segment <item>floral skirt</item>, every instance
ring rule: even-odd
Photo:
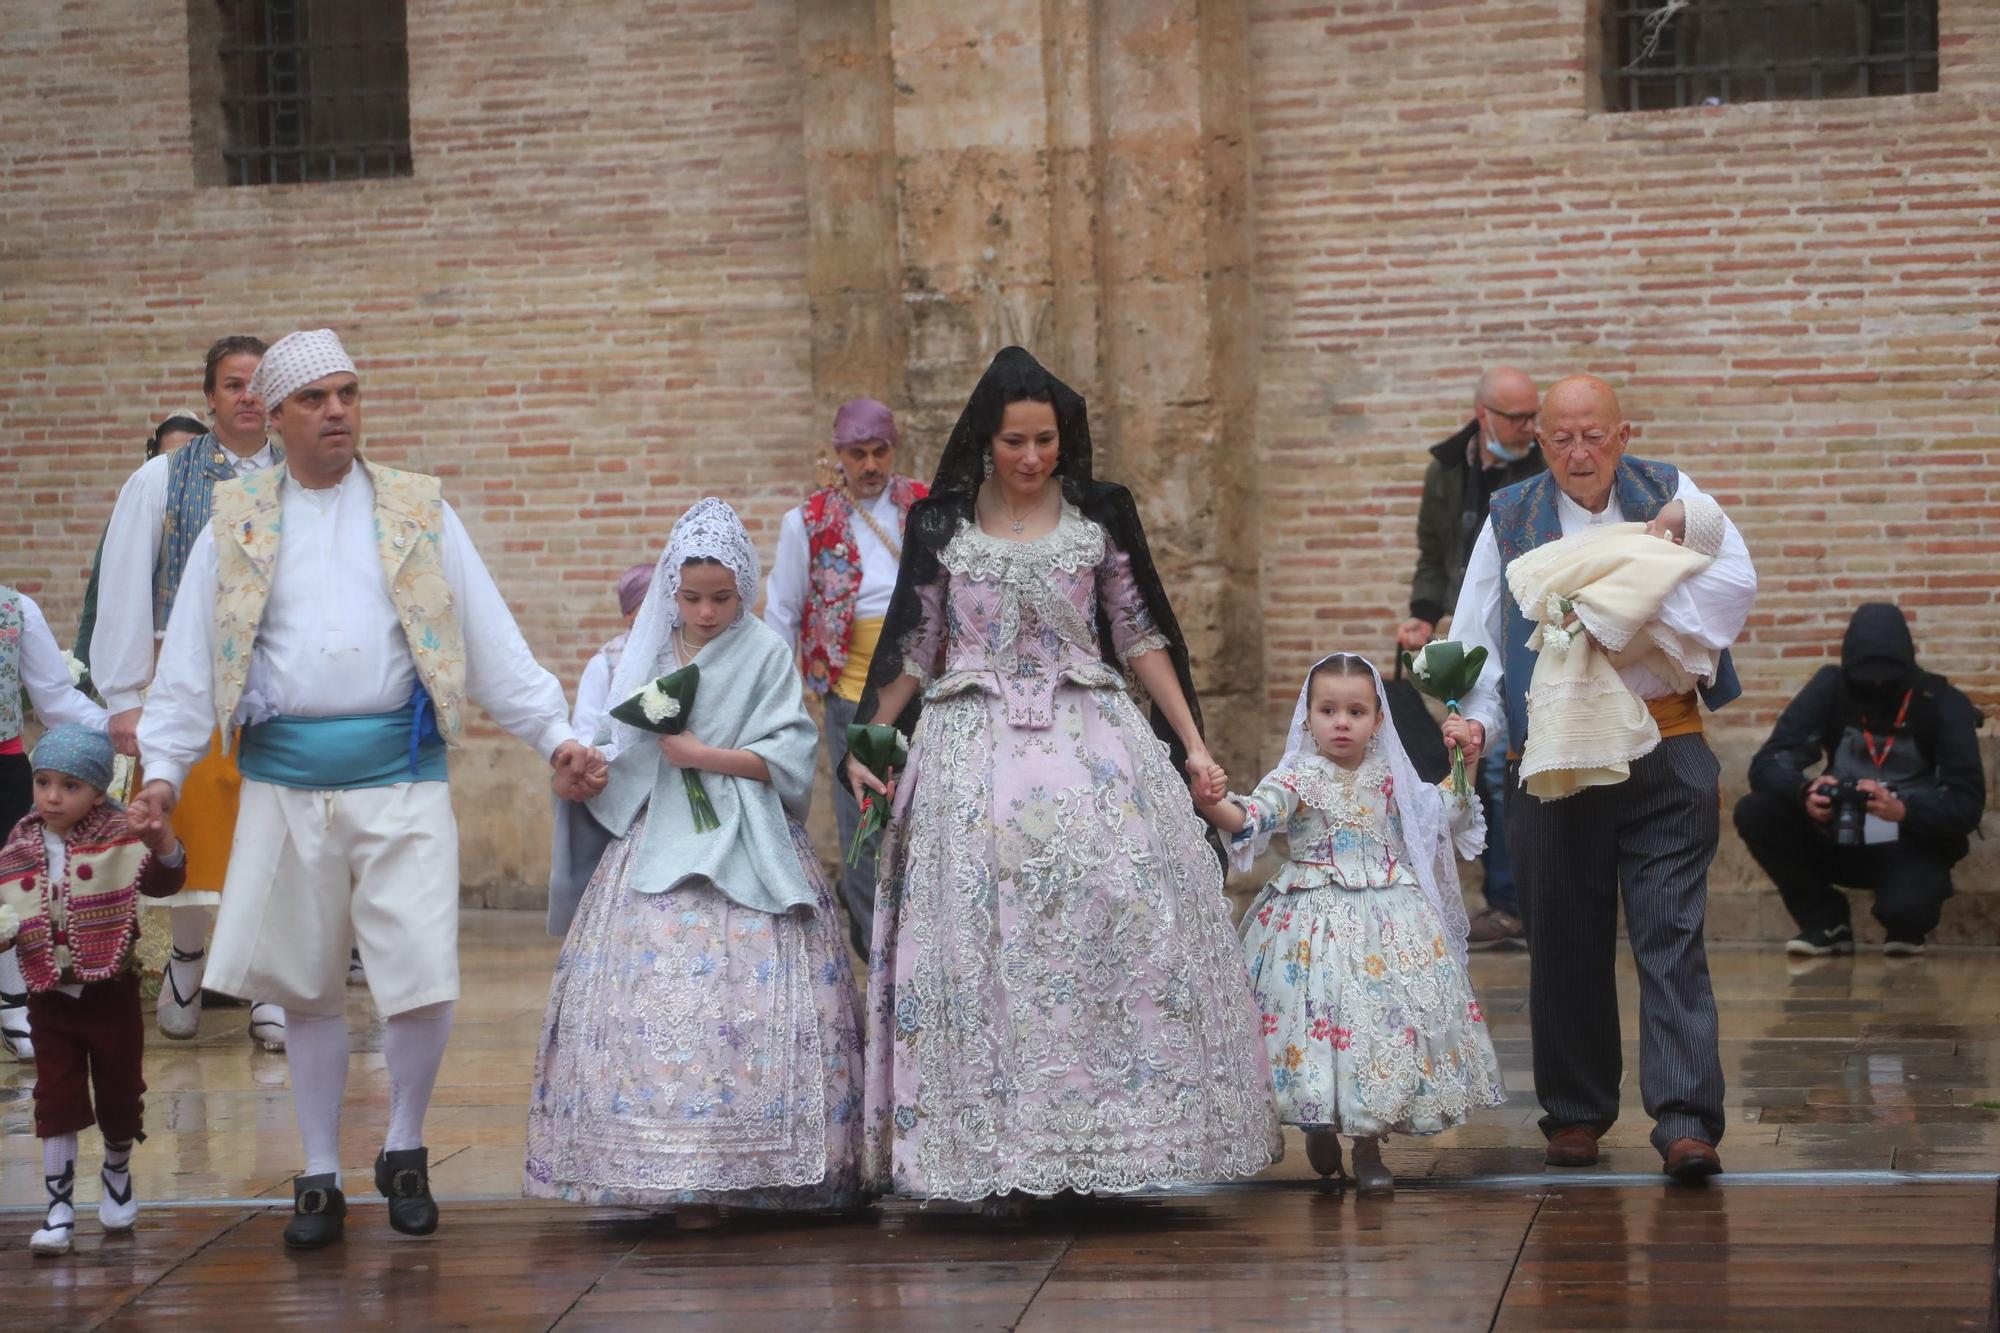
[[[860,1109],[859,1046],[851,971],[834,907],[803,828],[791,826],[802,872],[815,889],[817,911],[774,915],[741,907],[711,885],[649,895],[630,888],[627,868],[644,826],[644,813],[631,831],[612,845],[586,889],[555,971],[535,1065],[523,1193],[589,1203],[669,1207],[688,1203],[794,1209],[845,1207],[859,1201]]]
[[[1362,1136],[1434,1134],[1462,1122],[1472,1110],[1504,1103],[1504,1085],[1479,1006],[1463,971],[1446,946],[1435,913],[1414,886],[1395,884],[1367,889],[1322,888],[1285,893],[1267,885],[1242,920],[1242,940],[1270,1059],[1279,1114],[1285,1122]]]
[[[866,1177],[871,1188],[909,1196],[972,1200],[1012,1190],[1114,1192],[1255,1174],[1282,1152],[1268,1069],[1215,855],[1168,753],[1121,690],[1060,686],[1049,729],[1012,726],[999,701],[976,691],[931,701],[920,721],[883,849],[868,1002]]]

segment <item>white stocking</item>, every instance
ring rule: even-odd
[[[16,950],[10,947],[0,951],[0,992],[25,995],[27,988]]]
[[[349,1065],[348,1027],[345,1013],[318,1015],[290,1012],[286,1056],[290,1074],[295,1112],[305,1159],[304,1175],[335,1174],[338,1185],[340,1118]]]
[[[172,946],[184,953],[191,954],[203,952],[212,920],[212,910],[205,906],[175,906],[168,911]]]
[[[454,1015],[455,1004],[449,1000],[396,1015],[386,1020],[383,1050],[391,1081],[391,1104],[385,1151],[414,1149],[423,1145],[423,1122],[435,1084]]]
[[[44,1138],[43,1145],[45,1188],[49,1206],[43,1230],[53,1232],[73,1226],[74,1220],[73,1194],[75,1161],[78,1150],[78,1134],[71,1133]]]

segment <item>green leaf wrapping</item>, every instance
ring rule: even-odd
[[[868,771],[885,783],[907,761],[907,743],[896,727],[880,724],[849,724],[845,733],[846,748]],[[877,793],[864,790],[861,802],[861,817],[847,853],[846,864],[857,864],[867,840],[885,827],[889,818],[889,801]]]
[[[609,710],[612,718],[641,730],[660,735],[679,735],[689,726],[700,677],[698,665],[691,664],[660,678]],[[696,832],[707,832],[720,828],[720,822],[697,771],[682,769],[683,784],[690,804],[693,826]],[[649,692],[664,696],[674,704],[675,712],[671,717],[655,718],[648,716],[645,706]]]

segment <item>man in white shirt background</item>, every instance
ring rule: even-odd
[[[873,399],[854,399],[836,412],[831,443],[836,478],[784,516],[769,578],[763,619],[797,649],[806,686],[823,700],[823,745],[830,763],[839,852],[844,858],[861,813],[840,772],[846,756],[845,730],[855,717],[896,580],[909,506],[929,493],[923,484],[895,473],[898,429],[889,407]],[[853,866],[843,863],[837,886],[849,917],[851,944],[864,960],[870,949],[876,869],[874,845],[868,846]]]
[[[211,346],[204,359],[204,392],[213,429],[179,449],[148,460],[122,486],[103,544],[96,620],[87,651],[94,682],[110,709],[110,735],[119,752],[135,756],[144,694],[153,678],[157,644],[168,622],[190,549],[209,522],[214,485],[271,467],[284,456],[266,438],[266,409],[250,386],[267,345],[255,336],[226,335]],[[193,1039],[199,1031],[208,932],[222,891],[241,785],[233,760],[218,749],[205,756],[188,777],[176,823],[188,856],[185,888],[159,905],[168,907],[172,947],[155,1009],[161,1034],[175,1040]],[[249,1036],[266,1050],[284,1049],[286,1016],[279,1005],[257,1002],[250,1006]]]

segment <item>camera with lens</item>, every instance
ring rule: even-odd
[[[1834,815],[1834,838],[1837,845],[1859,847],[1865,844],[1865,819],[1870,793],[1859,789],[1858,780],[1844,779],[1823,790],[1832,804]]]

